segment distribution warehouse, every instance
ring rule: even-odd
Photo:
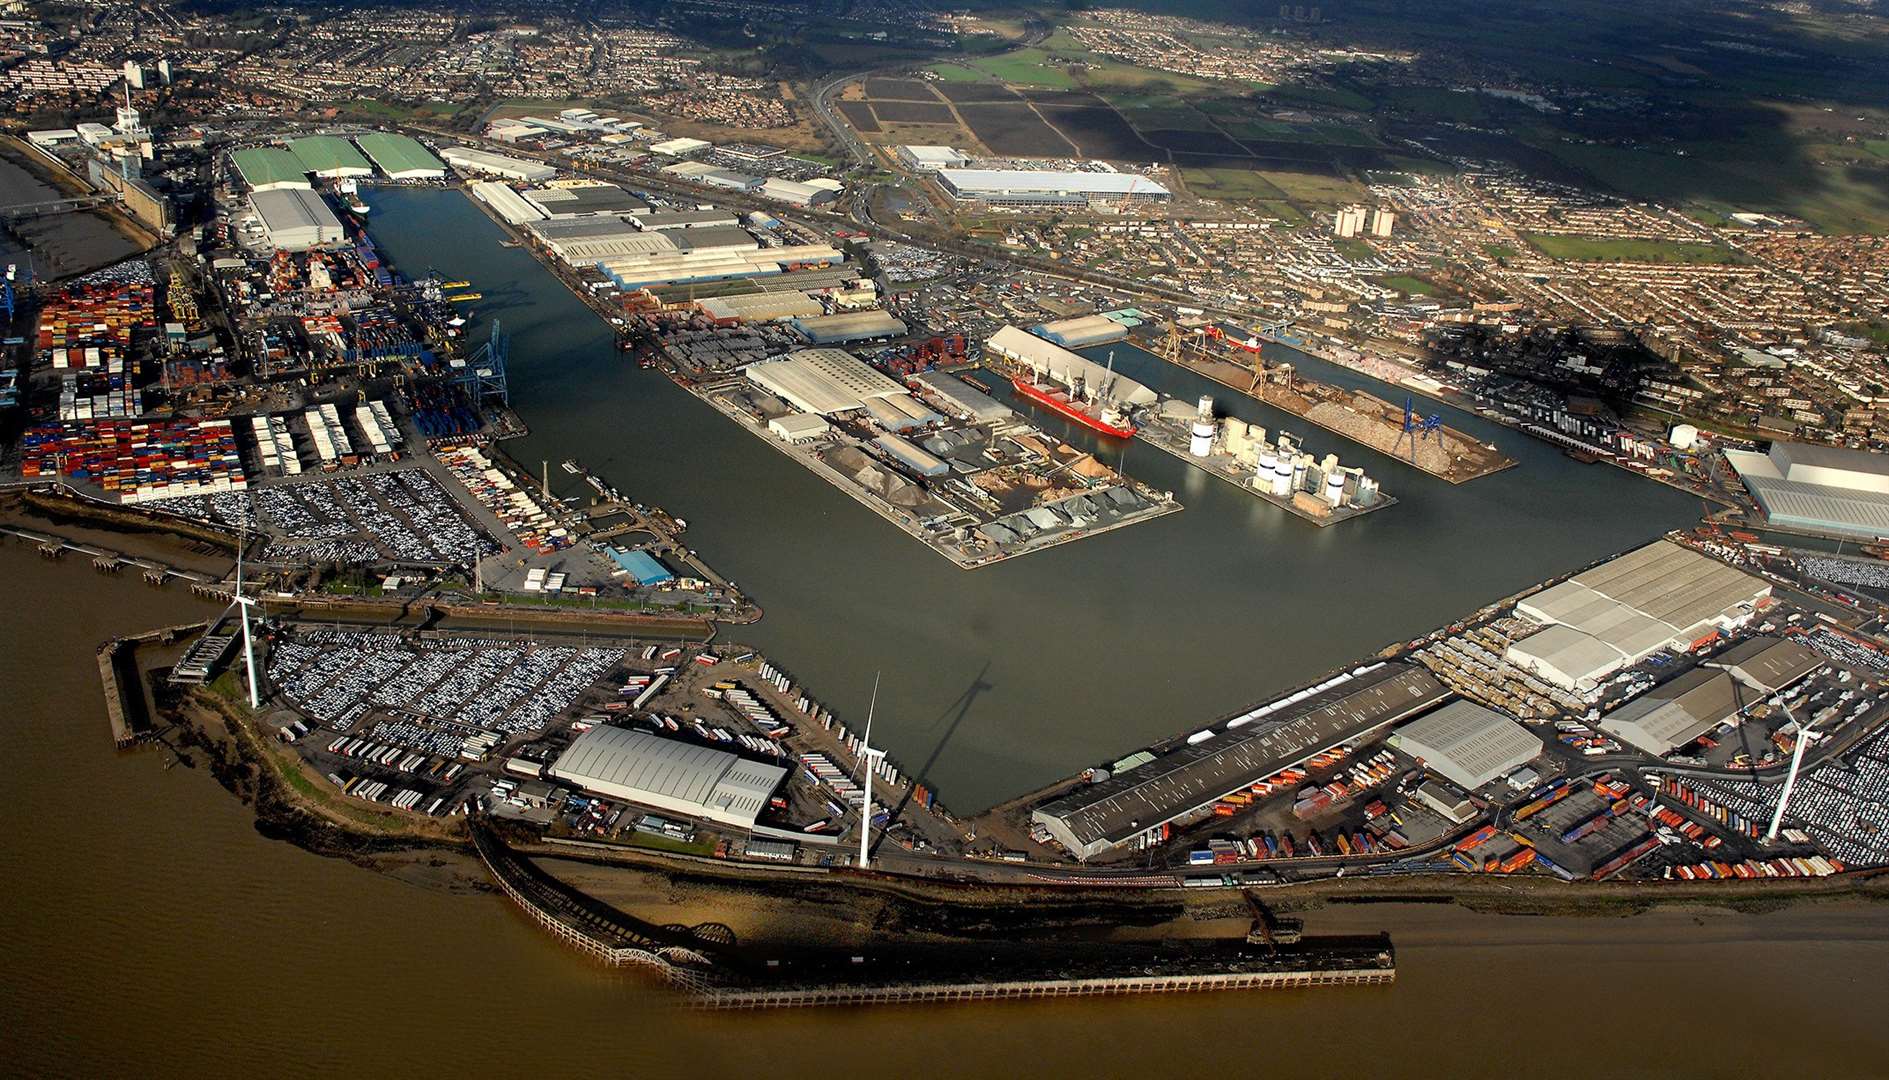
[[[371,177],[374,171],[372,166],[351,143],[344,139],[332,136],[316,135],[290,140],[288,150],[300,163],[303,171],[325,179]]]
[[[1459,698],[1403,726],[1389,739],[1391,745],[1469,792],[1532,761],[1544,751],[1540,740],[1514,720],[1474,702]]]
[[[1015,170],[958,169],[944,168],[934,173],[944,191],[955,199],[992,205],[1021,207],[1066,206],[1166,200],[1172,195],[1161,183],[1133,173]]]
[[[340,222],[321,196],[311,190],[291,189],[264,189],[251,194],[251,202],[272,245],[281,251],[302,251],[345,241],[345,232]]]
[[[784,767],[745,760],[725,751],[658,737],[645,732],[603,725],[584,732],[551,764],[547,774],[604,796],[750,830],[787,773]]]
[[[1889,536],[1889,456],[1857,450],[1778,442],[1765,454],[1727,449],[1725,455],[1772,525],[1867,538]]]
[[[1662,540],[1617,557],[1517,603],[1517,614],[1551,629],[1516,641],[1507,649],[1506,660],[1568,690],[1587,690],[1614,671],[1636,664],[1663,648],[1682,652],[1748,621],[1771,594],[1769,583],[1674,543]]]
[[[296,188],[307,189],[312,186],[306,175],[305,165],[294,155],[278,146],[244,148],[233,152],[232,161],[245,182],[253,192]]]
[[[556,177],[557,171],[554,167],[540,163],[501,155],[474,148],[460,147],[448,147],[441,151],[441,157],[459,171],[488,174],[536,183]]]
[[[1032,817],[1079,859],[1087,860],[1127,845],[1173,821],[1337,745],[1345,743],[1428,709],[1447,698],[1449,691],[1425,670],[1402,665],[1382,663],[1332,680],[1229,721],[1223,731],[1199,733],[1182,746],[1034,810]]]

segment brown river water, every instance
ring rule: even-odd
[[[1880,1022],[1889,957],[1889,911],[1870,904],[1821,904],[1764,915],[1672,910],[1623,919],[1494,917],[1436,905],[1360,905],[1309,914],[1314,932],[1390,930],[1399,946],[1400,980],[1390,988],[721,1016],[677,1015],[652,1007],[628,979],[604,973],[528,925],[500,896],[431,891],[259,836],[249,811],[200,769],[168,768],[166,752],[112,752],[92,652],[100,639],[209,613],[182,593],[97,575],[83,560],[47,564],[25,546],[0,543],[8,612],[0,658],[0,753],[10,779],[0,851],[7,887],[0,909],[0,1074],[24,1076],[379,1076],[448,1070],[486,1075],[823,1076],[848,1068],[879,1076],[1076,1077],[1205,1076],[1559,1076],[1868,1077],[1889,1075],[1889,1027]]]

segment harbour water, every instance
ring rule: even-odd
[[[959,570],[657,374],[623,362],[608,327],[522,249],[500,247],[501,231],[458,192],[387,188],[373,192],[375,241],[406,274],[434,269],[481,292],[477,319],[499,318],[512,339],[512,402],[534,433],[506,447],[527,464],[576,458],[637,499],[656,502],[691,523],[686,540],[766,608],[761,623],[736,630],[846,716],[862,717],[874,670],[886,673],[877,729],[895,758],[927,779],[951,808],[970,812],[1311,679],[1358,656],[1433,628],[1499,597],[1697,519],[1698,501],[1614,470],[1577,464],[1545,444],[1438,405],[1449,423],[1497,442],[1520,467],[1458,487],[1357,447],[1131,347],[1115,346],[1120,371],[1187,400],[1212,392],[1225,412],[1304,436],[1311,450],[1365,466],[1400,504],[1336,528],[1318,529],[1151,447],[1127,445],[1127,471],[1182,500],[1184,512],[975,571]],[[1363,377],[1296,355],[1307,374],[1346,383]],[[1040,424],[1090,446],[1094,437],[1047,413]],[[553,490],[580,492],[578,481],[552,469]],[[1119,442],[1101,450],[1119,460]]]
[[[803,1076],[856,1067],[887,1076],[1082,1077],[1198,1075],[1583,1076],[1881,1076],[1889,1035],[1876,1018],[1879,974],[1889,963],[1889,920],[1878,906],[1818,904],[1765,915],[1672,910],[1625,919],[1496,917],[1431,905],[1364,905],[1313,914],[1317,933],[1392,931],[1399,949],[1398,983],[1371,989],[726,1016],[668,1015],[549,939],[494,895],[431,891],[259,836],[249,811],[198,769],[168,768],[165,752],[112,752],[92,652],[103,638],[214,613],[179,589],[159,590],[0,542],[9,616],[0,625],[0,752],[10,784],[4,810],[0,1062],[18,1076],[324,1076],[469,1069],[666,1077]],[[514,335],[516,403],[539,433],[517,451],[524,458],[577,456],[629,490],[691,520],[690,540],[754,592],[770,613],[741,632],[844,708],[861,709],[871,666],[892,676],[887,740],[903,759],[921,763],[938,744],[937,783],[967,809],[1201,719],[1546,575],[1686,520],[1686,499],[1493,431],[1523,467],[1459,489],[1373,466],[1402,504],[1341,529],[1316,530],[1164,455],[1130,449],[1129,469],[1178,491],[1190,509],[1160,522],[969,574],[955,569],[655,375],[626,368],[593,318],[454,193],[381,192],[373,197],[386,245],[411,273],[429,266],[472,281]]]
[[[167,768],[164,752],[112,752],[91,649],[101,638],[210,614],[180,589],[153,591],[132,578],[99,576],[81,559],[47,564],[27,546],[0,542],[0,575],[15,613],[0,628],[0,748],[10,781],[0,845],[8,885],[0,931],[9,948],[0,984],[0,1071],[12,1076],[292,1077],[515,1069],[522,1060],[550,1074],[688,1077],[823,1075],[854,1063],[880,1076],[1075,1077],[1248,1075],[1460,1077],[1881,1076],[1889,1035],[1878,1021],[1879,974],[1889,963],[1889,920],[1878,905],[1814,905],[1761,916],[1690,910],[1605,920],[1489,916],[1436,905],[1363,905],[1313,914],[1318,932],[1392,931],[1400,969],[1393,987],[940,1007],[681,1016],[653,1010],[626,978],[605,974],[527,923],[498,895],[436,892],[308,853],[256,833],[250,812],[199,769]]]

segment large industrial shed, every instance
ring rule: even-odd
[[[553,763],[546,773],[596,794],[694,818],[750,829],[788,772],[783,767],[749,761],[722,750],[661,738],[645,732],[601,725],[581,734]]]
[[[1825,667],[1824,657],[1814,650],[1797,642],[1768,637],[1754,637],[1706,661],[1706,666],[1724,670],[1740,683],[1762,693],[1778,693]]]
[[[745,370],[749,380],[787,401],[800,411],[825,416],[864,408],[866,401],[906,395],[906,390],[895,381],[842,350],[826,348],[800,350],[782,357],[750,365]]]
[[[1082,348],[1119,341],[1127,337],[1128,329],[1123,324],[1099,314],[1092,314],[1043,323],[1031,328],[1034,334],[1065,348]]]
[[[1600,721],[1601,729],[1648,753],[1661,757],[1686,744],[1742,711],[1740,688],[1726,672],[1700,666],[1622,705]]]
[[[792,320],[793,329],[814,345],[826,345],[902,336],[908,332],[907,324],[883,310],[869,309],[860,311],[807,317],[798,317]]]
[[[474,148],[460,147],[449,147],[442,150],[441,157],[460,172],[482,173],[535,183],[554,178],[557,172],[555,167],[537,162],[505,156]]]
[[[1869,538],[1889,536],[1889,455],[1833,447],[1777,442],[1764,454],[1746,451],[1725,451],[1725,456],[1764,512],[1768,522],[1781,527]]]
[[[1609,661],[1598,649],[1585,650],[1594,659],[1588,667],[1556,665],[1573,681],[1567,688],[1584,687],[1618,668],[1635,664],[1661,649],[1686,650],[1722,631],[1746,624],[1772,590],[1768,582],[1664,539],[1622,555],[1518,602],[1516,612],[1536,623],[1564,627],[1589,637],[1614,654],[1618,662]],[[1576,649],[1563,645],[1563,659],[1577,656]]]
[[[254,147],[233,151],[232,161],[244,182],[253,191],[262,191],[311,188],[304,166],[296,156],[278,147]]]
[[[1390,737],[1390,744],[1469,792],[1532,761],[1544,751],[1541,741],[1515,720],[1468,700],[1457,699],[1404,725]]]
[[[346,234],[340,222],[319,194],[309,190],[289,189],[269,189],[252,193],[251,202],[273,246],[282,251],[302,251],[343,242]]]
[[[1594,637],[1568,626],[1553,625],[1511,644],[1505,652],[1506,661],[1566,690],[1583,691],[1620,669],[1626,663],[1620,652]]]
[[[299,161],[306,172],[326,179],[371,177],[374,172],[372,165],[353,145],[344,139],[332,136],[316,135],[291,140],[288,145],[289,152]]]
[[[1448,697],[1449,691],[1424,669],[1386,663],[1261,709],[1229,722],[1225,729],[1181,746],[1150,761],[1037,808],[1031,816],[1079,859],[1087,860],[1126,845],[1172,821],[1324,751],[1421,712]]]
[[[440,179],[445,176],[446,166],[420,143],[408,136],[395,133],[371,132],[357,137],[355,141],[363,153],[391,179],[402,180]]]

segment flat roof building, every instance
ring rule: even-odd
[[[522,197],[534,205],[546,217],[554,219],[612,214],[633,214],[649,209],[646,201],[615,185],[595,184],[583,186],[533,188],[522,193]]]
[[[839,194],[830,188],[776,177],[769,177],[762,180],[756,193],[763,197],[795,206],[806,207],[825,205],[836,200]]]
[[[409,136],[396,133],[371,132],[358,136],[355,140],[358,147],[389,178],[399,180],[439,179],[445,176],[445,165],[422,144]]]
[[[315,135],[292,139],[288,145],[288,150],[301,164],[304,171],[326,179],[371,177],[374,173],[373,166],[349,141],[333,136]]]
[[[651,152],[673,157],[678,157],[710,148],[713,144],[701,139],[686,137],[677,137],[652,143],[649,148]]]
[[[667,235],[642,231],[625,216],[603,215],[538,221],[527,224],[526,230],[556,256],[572,266],[591,266],[601,261],[675,253],[679,246]]]
[[[605,725],[584,732],[553,762],[546,774],[594,793],[669,812],[750,830],[787,772],[784,767],[750,761],[724,751],[657,737],[649,733]]]
[[[747,322],[769,322],[820,315],[824,309],[818,301],[800,291],[764,292],[709,298],[697,301],[697,307],[710,317],[721,321],[736,320]]]
[[[509,224],[519,226],[543,220],[546,216],[543,211],[518,194],[510,185],[499,181],[477,181],[468,185],[467,190],[475,198],[484,203]]]
[[[346,234],[339,220],[320,195],[309,189],[262,189],[251,194],[251,202],[272,245],[281,251],[303,251],[345,242]]]
[[[1764,513],[1768,522],[1781,527],[1868,538],[1889,537],[1889,455],[1816,445],[1774,442],[1768,453],[1728,450],[1724,454]]]
[[[831,430],[830,424],[822,417],[807,413],[792,413],[769,420],[768,431],[787,443],[797,443],[823,437]]]
[[[942,168],[934,173],[941,188],[954,199],[998,206],[1026,207],[1081,206],[1096,203],[1120,203],[1168,200],[1172,193],[1160,183],[1134,173],[1018,170],[993,170]]]
[[[936,145],[900,145],[895,150],[896,158],[908,168],[920,172],[934,172],[947,168],[958,168],[972,163],[971,157],[952,147]]]
[[[443,149],[440,156],[460,172],[481,173],[536,183],[556,177],[557,170],[552,166],[537,162],[505,156],[475,148],[454,146]]]
[[[843,350],[831,348],[811,348],[797,351],[782,357],[749,365],[745,370],[748,380],[789,402],[800,411],[825,416],[864,408],[866,401],[906,395],[904,387]]]
[[[1087,860],[1126,845],[1172,821],[1331,748],[1412,716],[1449,697],[1449,691],[1426,670],[1401,664],[1384,664],[1332,681],[1294,701],[1290,698],[1249,712],[1208,737],[1182,745],[1146,763],[1036,808],[1031,816],[1079,859]]]
[[[913,379],[934,391],[946,404],[947,409],[962,418],[981,423],[993,423],[1009,419],[1015,415],[1012,409],[949,373],[934,370],[916,374]]]
[[[295,155],[279,147],[268,146],[240,149],[232,152],[232,162],[245,183],[254,191],[282,190],[295,188],[308,189],[312,187],[303,164]]]
[[[1535,759],[1543,753],[1542,742],[1517,721],[1467,699],[1454,700],[1401,726],[1390,738],[1390,744],[1465,790],[1472,791]]]
[[[1688,744],[1741,711],[1741,690],[1727,672],[1699,666],[1624,704],[1600,720],[1601,729],[1647,753],[1660,757]]]
[[[736,226],[740,221],[734,213],[721,210],[688,210],[684,211],[655,211],[637,216],[636,221],[639,227],[651,231],[665,231],[708,226]]]

